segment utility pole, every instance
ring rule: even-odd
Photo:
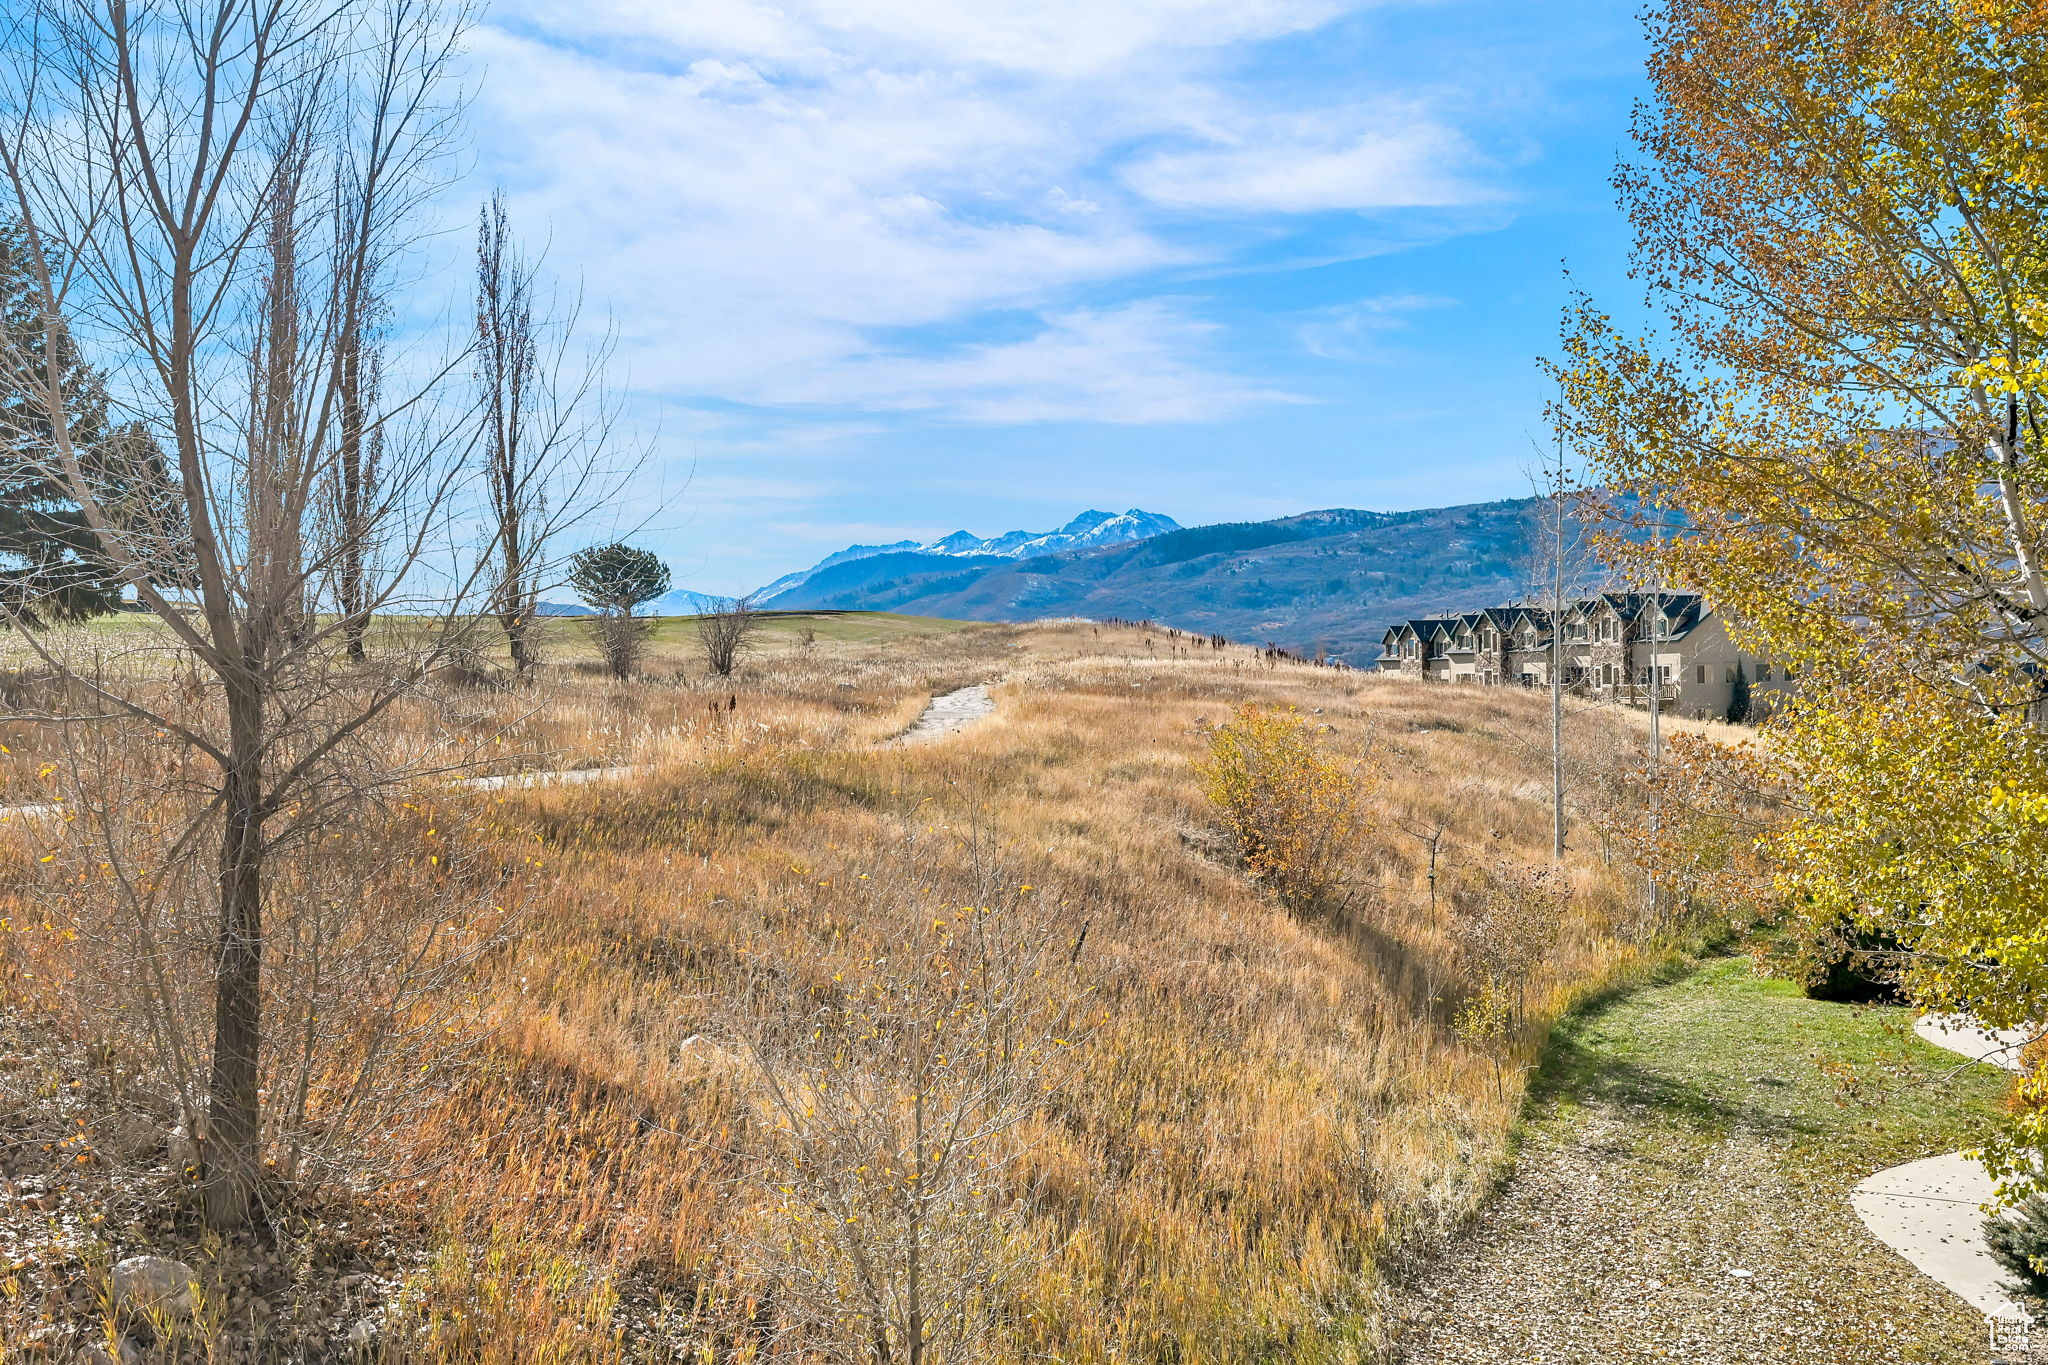
[[[1548,615],[1551,643],[1549,674],[1551,701],[1553,860],[1561,863],[1565,853],[1565,831],[1562,652],[1563,607],[1566,551],[1564,497],[1564,464],[1562,436],[1559,432],[1557,462],[1551,474],[1551,589]]]
[[[1661,678],[1657,658],[1657,640],[1663,621],[1661,585],[1653,590],[1650,621],[1651,635],[1649,655],[1649,703],[1650,707],[1648,769],[1649,828],[1651,833],[1653,865],[1660,816],[1658,787],[1661,755]],[[1652,926],[1657,924],[1660,912],[1660,889],[1653,866],[1649,875],[1649,907]],[[1661,525],[1653,522],[1653,547],[1661,544]],[[1653,565],[1658,562],[1653,548]]]

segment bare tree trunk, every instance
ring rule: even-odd
[[[214,1045],[204,1131],[199,1133],[206,1218],[214,1228],[238,1228],[248,1223],[262,1167],[260,1083],[264,1028],[262,1003],[264,859],[263,702],[256,689],[245,686],[228,690],[230,756],[222,781],[224,816],[220,851],[219,958],[215,998]]]
[[[371,428],[369,415],[375,388],[376,355],[360,315],[351,317],[342,337],[337,361],[340,416],[336,469],[336,512],[343,536],[336,576],[336,600],[340,611],[347,658],[358,664],[366,659],[365,641],[372,612],[368,562],[374,528],[377,433]],[[346,311],[358,315],[359,303]]]

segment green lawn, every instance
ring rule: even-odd
[[[764,612],[755,645],[772,651],[795,645],[805,628],[811,629],[820,643],[872,644],[988,627],[986,623],[881,612]],[[79,649],[116,651],[172,641],[172,635],[159,619],[148,613],[123,612],[80,623],[54,627],[44,633],[45,642],[62,654]],[[662,653],[693,651],[696,617],[655,617],[651,644]],[[543,628],[577,653],[589,652],[589,617],[548,617]],[[376,618],[371,642],[402,642],[417,629],[416,618],[389,615]],[[11,634],[0,632],[0,666],[33,664],[35,653]],[[488,654],[502,652],[502,639],[493,625],[477,633],[476,644]]]
[[[984,627],[986,623],[881,612],[762,612],[757,640],[767,646],[795,643],[807,627],[812,630],[819,641],[870,643]],[[659,644],[686,644],[691,640],[697,617],[658,617],[653,639]]]
[[[1739,1131],[1770,1137],[1786,1159],[1808,1169],[1860,1174],[1942,1150],[1968,1147],[1983,1135],[2007,1089],[2004,1074],[1925,1043],[1912,1033],[1913,1012],[1904,1008],[1848,1005],[1809,1000],[1791,983],[1754,976],[1747,958],[1720,958],[1668,984],[1641,990],[1561,1025],[1533,1091],[1540,1107],[1567,1121],[1581,1106],[1598,1101],[1619,1105],[1652,1125],[1702,1137],[1724,1137]]]

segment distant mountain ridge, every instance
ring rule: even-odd
[[[697,615],[721,609],[726,599],[686,589],[676,589],[646,604],[641,610],[642,614],[655,616]],[[542,601],[536,604],[536,615],[558,617],[597,615],[593,608],[577,602]]]
[[[1526,594],[1535,498],[1401,512],[1325,509],[1269,521],[1178,528],[1113,544],[1018,552],[1005,536],[979,541],[960,533],[926,545],[851,547],[865,553],[830,557],[776,592],[775,606],[883,610],[978,620],[1023,620],[1070,616],[1140,618],[1251,642],[1272,642],[1307,654],[1320,650],[1357,665],[1376,659],[1383,630],[1406,617],[1511,599]]]
[[[767,603],[811,582],[821,573],[847,563],[903,554],[964,558],[1025,559],[1065,551],[1082,550],[1133,542],[1184,529],[1169,516],[1133,508],[1119,515],[1093,508],[1080,514],[1055,531],[1039,532],[1016,530],[985,538],[960,530],[930,542],[906,540],[884,545],[853,545],[827,556],[810,568],[780,577],[752,594],[757,605]]]

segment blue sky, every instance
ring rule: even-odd
[[[1470,0],[1364,4],[1333,0],[616,0],[502,0],[478,35],[478,181],[506,187],[518,227],[546,244],[548,266],[613,318],[632,419],[656,450],[628,517],[666,500],[640,538],[672,561],[680,587],[741,592],[850,542],[1054,526],[1085,507],[1145,507],[1193,524],[1340,506],[1405,509],[1519,494],[1545,391],[1533,358],[1553,350],[1565,262],[1605,299],[1619,294],[1625,234],[1606,183],[1641,82],[1642,46],[1631,6]]]

